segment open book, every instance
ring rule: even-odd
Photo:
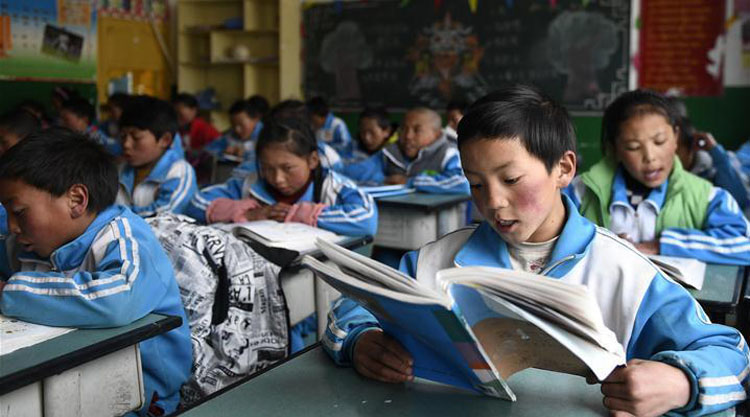
[[[332,232],[304,224],[292,222],[283,223],[272,220],[262,220],[250,222],[216,225],[222,229],[232,233],[240,239],[248,243],[257,252],[275,264],[282,266],[286,266],[296,259],[302,254],[306,254],[317,250],[315,243],[316,239],[333,242],[340,242],[346,239],[346,236],[338,235]]]
[[[52,327],[30,323],[0,315],[0,345],[0,356],[10,353],[16,350],[34,345],[59,336],[74,330],[73,328],[57,327]]]
[[[707,264],[699,260],[691,258],[674,257],[659,255],[648,255],[648,258],[667,276],[685,286],[701,290],[705,275]]]
[[[605,379],[615,367],[625,364],[625,352],[614,333],[605,326],[598,304],[586,287],[523,272],[485,267],[454,268],[441,271],[436,276],[436,289],[432,289],[392,268],[323,240],[317,240],[316,244],[338,268],[324,264],[310,257],[304,257],[302,263],[316,272],[318,276],[344,295],[356,300],[377,317],[385,332],[397,339],[414,357],[414,376],[514,401],[515,396],[506,381],[512,374],[530,367],[581,375],[594,375],[600,380]]]

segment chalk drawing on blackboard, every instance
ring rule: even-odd
[[[479,72],[479,64],[484,55],[484,48],[480,46],[479,40],[472,27],[466,26],[459,22],[453,21],[449,13],[442,19],[423,29],[408,52],[408,59],[414,63],[414,74],[409,87],[411,94],[427,105],[437,108],[443,107],[451,98],[460,98],[472,102],[487,93],[487,84]]]
[[[322,42],[319,59],[321,66],[325,72],[333,74],[335,78],[335,98],[342,101],[351,100],[358,100],[362,97],[358,74],[358,69],[366,69],[371,65],[373,57],[372,49],[368,44],[357,23],[350,21],[343,21],[331,32],[326,35]]]
[[[609,66],[613,55],[618,49],[618,35],[616,25],[601,14],[596,12],[580,11],[563,11],[549,24],[546,42],[547,57],[557,72],[567,76],[563,98],[564,102],[578,102],[590,97],[596,97],[601,91],[598,81],[597,72]]]

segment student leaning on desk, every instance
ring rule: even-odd
[[[694,415],[706,414],[725,409],[746,398],[744,385],[748,380],[748,347],[739,332],[731,328],[710,323],[701,307],[681,286],[665,278],[659,270],[629,244],[581,216],[569,198],[560,194],[573,178],[576,166],[575,137],[572,124],[564,108],[530,87],[516,86],[495,92],[474,103],[458,126],[458,145],[465,172],[471,186],[473,200],[486,220],[477,227],[459,230],[404,256],[400,269],[423,283],[433,281],[437,270],[455,266],[490,266],[540,273],[550,278],[585,285],[598,300],[605,324],[614,332],[626,351],[627,367],[615,369],[601,384],[604,405],[615,415],[657,416],[669,411]],[[402,382],[412,379],[412,359],[401,345],[382,331],[375,317],[351,300],[344,298],[333,305],[323,345],[338,364],[352,364],[360,374],[386,382]]]
[[[127,207],[113,205],[117,191],[117,172],[111,156],[101,147],[83,136],[61,128],[53,128],[30,136],[0,157],[0,200],[7,209],[9,236],[5,239],[13,258],[0,257],[1,270],[14,272],[0,287],[0,312],[4,315],[43,325],[86,328],[122,327],[152,312],[182,317],[182,324],[179,328],[140,343],[146,402],[139,415],[174,412],[180,398],[179,389],[189,376],[192,360],[190,333],[171,264],[148,225]]]

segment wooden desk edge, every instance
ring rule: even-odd
[[[87,346],[65,355],[59,356],[39,364],[33,368],[21,370],[7,375],[0,380],[0,396],[32,383],[42,380],[47,377],[61,373],[82,364],[96,359],[155,336],[159,335],[178,327],[182,324],[182,318],[177,316],[164,316],[160,320],[94,344]],[[80,329],[84,330],[98,330],[96,329]]]

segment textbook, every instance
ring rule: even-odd
[[[323,240],[316,240],[316,244],[335,266],[324,264],[309,256],[303,257],[302,264],[316,272],[317,276],[343,294],[357,301],[376,316],[384,331],[399,341],[413,356],[415,377],[463,388],[494,397],[515,401],[516,397],[509,386],[508,378],[515,373],[531,367],[585,376],[592,375],[602,381],[617,367],[626,363],[624,350],[612,331],[605,326],[598,304],[586,287],[528,273],[504,269],[484,267],[451,268],[438,272],[434,289],[392,268]]]
[[[338,235],[332,232],[301,223],[289,222],[279,222],[272,220],[261,220],[248,222],[216,225],[221,229],[231,233],[251,246],[254,250],[273,263],[280,266],[287,266],[303,254],[307,254],[317,250],[315,243],[316,239],[338,243],[346,240],[346,236]]]
[[[653,263],[666,275],[684,286],[701,290],[703,283],[707,264],[697,259],[656,255],[648,255],[649,260]]]
[[[74,330],[73,328],[57,327],[53,327],[30,323],[13,318],[0,315],[0,339],[3,341],[0,344],[0,355],[4,355],[19,349],[31,346],[62,335]]]

